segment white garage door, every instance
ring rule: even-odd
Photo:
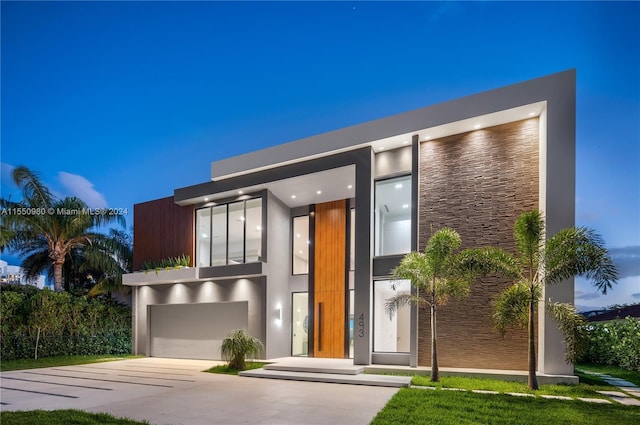
[[[248,301],[238,302],[183,304],[159,305],[149,305],[148,315],[149,325],[149,356],[158,357],[201,359],[221,359],[220,348],[223,339],[234,329],[248,329]]]

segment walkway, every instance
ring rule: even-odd
[[[596,376],[611,385],[618,387],[620,391],[596,391],[599,393],[605,395],[622,404],[629,405],[640,406],[640,387],[631,382],[605,374],[583,370],[582,372],[588,375]]]

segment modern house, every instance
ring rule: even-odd
[[[352,358],[355,364],[430,365],[430,328],[428,311],[408,306],[391,318],[384,312],[384,301],[393,294],[389,273],[406,252],[423,249],[431,233],[444,226],[455,228],[462,236],[463,247],[498,245],[514,251],[513,223],[522,212],[537,208],[544,212],[549,236],[574,223],[575,175],[575,70],[571,70],[221,160],[211,164],[211,181],[175,190],[172,196],[135,205],[134,211],[134,266],[138,271],[144,261],[189,254],[193,267],[167,271],[128,274],[123,281],[133,289],[134,353],[150,356],[218,359],[221,340],[231,329],[244,328],[265,343],[265,358],[296,356]],[[503,337],[492,328],[491,302],[510,282],[496,277],[485,277],[472,287],[470,298],[443,306],[438,316],[440,366],[527,370],[527,330],[515,330]],[[541,305],[538,323],[538,372],[549,374],[573,374],[572,366],[565,362],[562,336]],[[545,290],[545,299],[573,303],[573,279]],[[400,282],[396,291],[411,291],[410,282]]]

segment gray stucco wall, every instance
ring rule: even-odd
[[[291,352],[291,313],[290,309],[291,297],[289,287],[291,250],[290,225],[290,209],[269,191],[267,198],[268,217],[267,238],[269,256],[267,267],[266,327],[266,358],[289,356]],[[279,309],[281,320],[277,319]]]
[[[248,332],[252,335],[265,341],[266,331],[263,319],[265,312],[266,287],[264,278],[253,278],[211,282],[213,281],[167,284],[135,287],[136,294],[135,299],[135,310],[137,317],[136,327],[134,334],[134,353],[147,355],[147,334],[148,324],[147,305],[168,304],[208,303],[218,302],[248,301]],[[203,322],[202,327],[209,326]]]

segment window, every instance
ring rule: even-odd
[[[241,201],[199,209],[196,213],[196,254],[198,261],[198,266],[202,267],[244,263],[261,261],[262,233],[262,198],[254,198],[245,201]]]
[[[292,293],[292,311],[293,315],[292,320],[292,356],[308,356],[308,327],[309,323],[308,310],[308,292],[301,292],[299,293]]]
[[[197,260],[195,265],[199,266],[209,266],[211,259],[211,208],[206,208],[204,209],[197,210],[196,217],[196,233],[197,237],[196,256]]]
[[[402,177],[379,181],[375,185],[375,223],[374,242],[375,246],[374,255],[378,256],[409,253],[411,249],[411,175]]]
[[[409,280],[397,281],[396,290],[392,290],[392,281],[386,280],[374,282],[374,352],[410,352],[410,306],[406,305],[398,309],[394,315],[391,316],[385,312],[385,304],[386,300],[398,294],[403,294],[410,293],[411,289]]]
[[[296,275],[309,273],[309,245],[310,241],[309,236],[309,217],[307,216],[293,217],[292,256],[293,274]]]
[[[350,244],[349,251],[350,263],[349,270],[351,271],[355,270],[355,209],[352,208],[350,211]]]
[[[212,224],[212,239],[213,243],[212,260],[210,266],[227,265],[227,205],[221,205],[212,207],[212,217],[213,215]]]
[[[245,246],[245,262],[256,262],[260,261],[262,257],[261,253],[262,235],[262,198],[254,198],[246,201],[245,208],[246,223]]]

